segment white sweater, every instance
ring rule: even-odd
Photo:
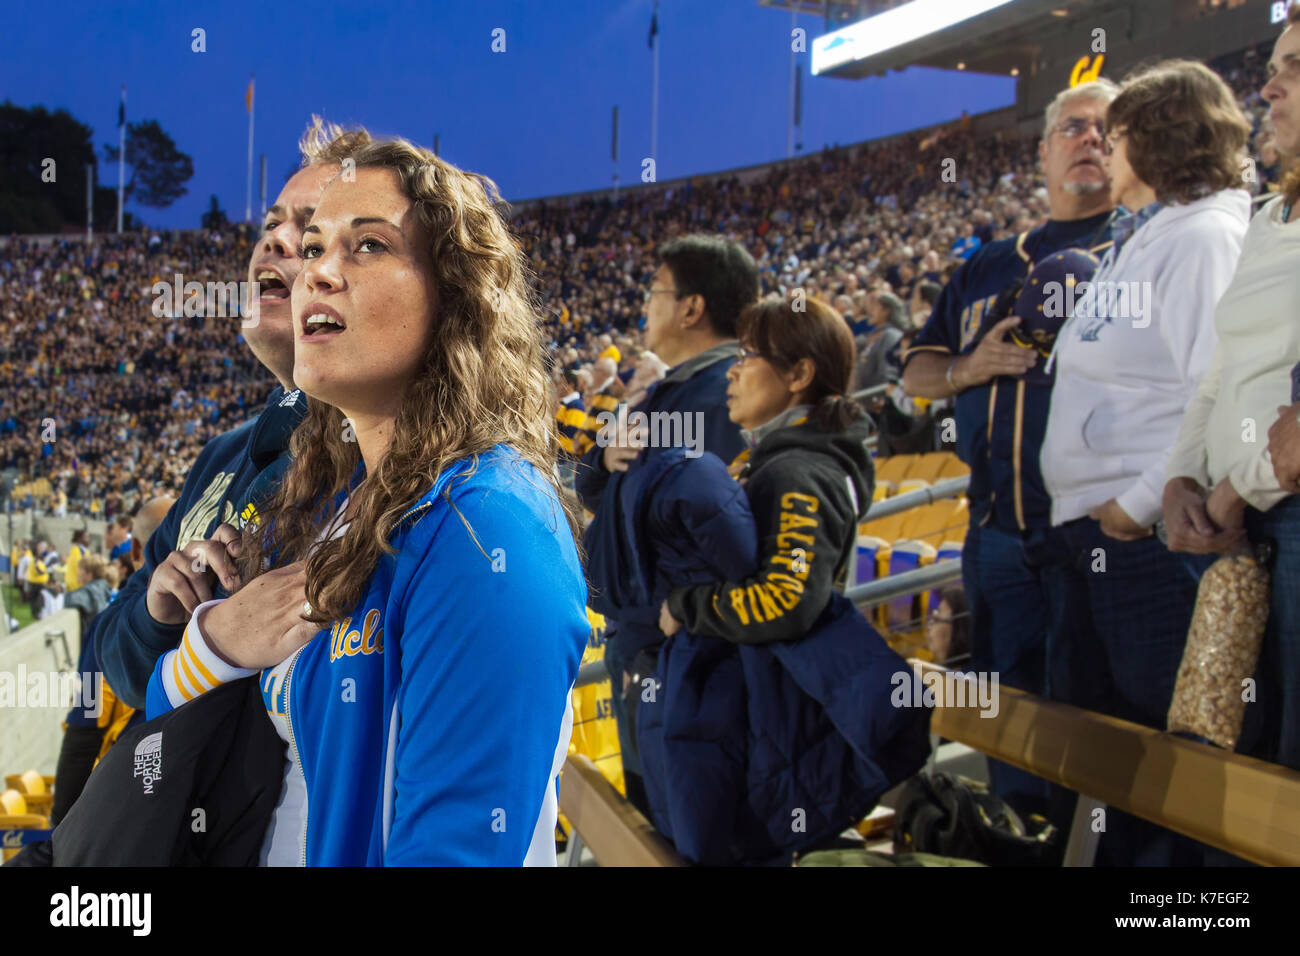
[[[1046,487],[1052,498],[1052,522],[1057,525],[1079,518],[1112,498],[1140,525],[1149,526],[1160,518],[1166,461],[1178,435],[1182,417],[1211,361],[1215,346],[1213,311],[1235,271],[1250,213],[1250,196],[1243,190],[1224,190],[1193,202],[1163,208],[1132,235],[1117,256],[1106,256],[1092,283],[1103,292],[1121,283],[1138,293],[1138,300],[1119,310],[1107,294],[1081,300],[1056,340],[1056,376],[1040,463]]]
[[[1215,325],[1218,343],[1213,362],[1184,417],[1182,428],[1168,464],[1167,477],[1190,477],[1208,489],[1226,476],[1239,496],[1259,510],[1268,510],[1289,494],[1279,487],[1267,449],[1267,431],[1276,418],[1277,406],[1291,404],[1291,369],[1300,359],[1300,323],[1296,319],[1300,301],[1300,221],[1281,222],[1282,196],[1267,202],[1254,217],[1247,232],[1238,269],[1216,310]]]

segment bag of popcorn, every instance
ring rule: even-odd
[[[1245,680],[1253,678],[1269,613],[1270,583],[1264,560],[1252,552],[1224,556],[1211,565],[1200,581],[1195,608],[1168,715],[1168,731],[1196,736],[1229,750],[1235,748],[1245,715]]]

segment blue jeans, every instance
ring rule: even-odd
[[[1246,525],[1252,544],[1271,539],[1275,555],[1270,571],[1271,605],[1256,675],[1257,703],[1249,705],[1238,751],[1300,771],[1300,496],[1291,496],[1265,513],[1247,508]]]
[[[1050,529],[1031,550],[1044,566],[1051,608],[1052,646],[1047,679],[1050,698],[1163,731],[1195,603],[1199,577],[1217,557],[1173,554],[1153,536],[1129,543],[1105,536],[1096,520],[1084,518]],[[1096,864],[1127,866],[1200,866],[1205,860],[1206,846],[1112,807],[1106,810],[1106,828],[1099,845]]]
[[[992,527],[971,526],[967,533],[962,554],[963,583],[970,615],[971,669],[978,672],[999,674],[999,683],[1041,696],[1045,694],[1045,664],[1048,636],[1048,602],[1040,569],[1027,563],[1022,535]],[[1048,812],[1049,786],[1042,778],[999,761],[989,760],[990,790],[1022,814]]]

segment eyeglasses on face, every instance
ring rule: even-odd
[[[742,346],[738,350],[734,364],[738,367],[743,365],[748,359],[764,357],[759,353]]]
[[[1053,131],[1069,139],[1077,139],[1091,129],[1096,129],[1098,135],[1104,137],[1106,133],[1103,120],[1099,119],[1072,118],[1055,126]]]
[[[681,298],[676,289],[669,289],[651,288],[643,292],[643,299],[648,304],[654,294],[671,294],[676,298]]]

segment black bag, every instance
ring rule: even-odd
[[[1057,828],[1041,817],[1032,817],[1028,825],[1005,803],[977,782],[939,772],[932,775],[920,774],[907,783],[899,800],[894,837],[895,853],[925,853],[971,860],[990,865],[1023,866],[1060,866],[1064,854]]]
[[[173,710],[126,730],[91,773],[83,791],[46,843],[30,844],[4,866],[255,866],[259,862],[261,846],[282,789],[285,746],[266,712],[259,684],[260,674],[226,683]]]

